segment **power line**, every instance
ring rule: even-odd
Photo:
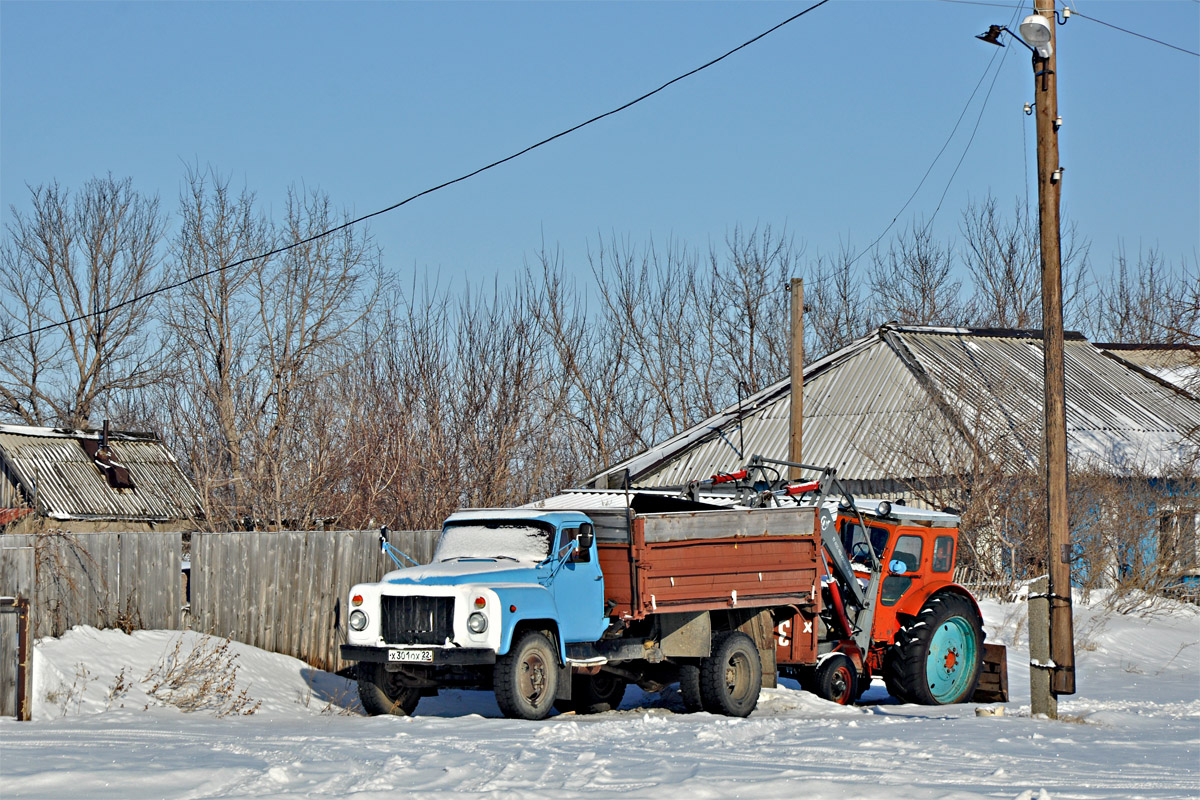
[[[974,127],[967,143],[949,179],[936,207],[927,224],[931,225],[942,205],[951,185],[971,146],[977,133],[992,92],[1001,70],[1008,51],[1006,49],[1001,58],[1001,62],[994,75],[987,93],[984,98]]]
[[[1195,52],[1163,41],[1150,36],[1138,33],[1084,14],[1073,10],[1072,17],[1077,16],[1105,26],[1164,46],[1181,52],[1195,56],[1200,57],[1200,52]]]
[[[892,228],[911,203],[925,183],[934,168],[950,144],[976,95],[996,60],[1005,51],[997,50],[993,54],[979,80],[968,98],[951,131],[913,191],[882,232],[877,236],[875,240],[856,256],[847,266],[852,266],[868,252],[872,250]]]
[[[603,119],[621,112],[661,92],[669,87],[718,63],[825,4],[830,0],[819,1],[717,57],[664,83],[658,87],[626,103],[546,138],[519,151],[458,177],[424,190],[390,206],[359,217],[306,238],[264,253],[221,266],[157,288],[106,308],[4,337],[0,340],[0,344],[13,340],[102,315],[196,281],[213,274],[254,261],[268,258],[333,234],[380,215],[390,212],[419,198],[471,178],[522,156],[536,149]]]

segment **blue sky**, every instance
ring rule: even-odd
[[[21,2],[0,1],[0,198],[4,219],[29,205],[26,185],[57,181],[72,188],[109,171],[175,208],[186,164],[211,165],[257,193],[266,210],[279,215],[288,185],[319,187],[354,214],[370,212],[498,158],[641,94],[779,22],[808,3],[627,3]],[[848,241],[861,249],[879,234],[907,199],[949,133],[993,54],[1004,58],[982,116],[978,116],[990,73],[949,147],[900,223],[931,216],[974,127],[979,127],[934,224],[945,237],[957,234],[960,211],[970,199],[994,194],[1004,207],[1037,191],[1026,177],[1035,160],[1033,120],[1020,107],[1033,96],[1029,54],[1017,44],[1002,52],[973,38],[991,23],[1008,23],[1017,8],[914,0],[835,0],[745,50],[631,109],[517,160],[370,222],[389,268],[402,277],[426,270],[442,279],[480,281],[515,274],[545,243],[562,248],[569,267],[584,272],[588,244],[613,234],[634,242],[677,240],[702,247],[721,243],[733,226],[784,228],[813,255]],[[1200,59],[1075,17],[1057,32],[1065,211],[1092,244],[1093,262],[1104,268],[1121,241],[1130,250],[1156,245],[1170,260],[1194,259],[1200,247]],[[1190,0],[1128,2],[1078,0],[1077,11],[1200,52],[1200,3]]]

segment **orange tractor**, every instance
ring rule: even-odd
[[[1003,702],[1008,700],[1006,652],[1002,645],[985,644],[980,609],[968,590],[954,582],[959,517],[954,514],[915,508],[885,501],[855,499],[838,481],[835,470],[754,456],[748,468],[693,484],[731,484],[749,507],[791,506],[812,510],[820,543],[821,576],[820,603],[773,609],[776,664],[780,674],[798,679],[804,688],[838,703],[851,703],[867,690],[874,675],[882,677],[890,694],[903,702],[942,704],[970,701]],[[791,466],[819,473],[819,479],[798,483],[782,481],[776,468]]]

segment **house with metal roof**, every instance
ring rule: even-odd
[[[886,325],[805,368],[803,388],[803,462],[834,467],[853,492],[867,494],[901,494],[931,475],[940,474],[965,458],[1004,464],[1013,471],[1038,468],[1041,446],[1043,360],[1040,331]],[[1064,350],[1068,446],[1073,465],[1099,468],[1115,474],[1164,475],[1195,464],[1200,452],[1200,398],[1091,344],[1080,333],[1067,333]],[[779,460],[789,457],[790,379],[784,379],[656,446],[589,477],[581,486],[600,490],[629,484],[641,488],[682,488],[692,481],[743,466],[754,453]]]
[[[86,531],[194,530],[202,514],[202,501],[195,487],[166,446],[153,434],[102,430],[78,430],[0,424],[0,532],[28,532],[51,529],[75,532]]]
[[[1040,548],[1027,546],[1039,525],[1037,508],[1043,410],[1043,357],[1040,331],[886,325],[804,368],[802,462],[835,468],[844,486],[856,495],[904,501],[918,505],[965,504],[963,521],[979,554],[1011,577],[1036,569]],[[1162,579],[1197,563],[1200,552],[1200,399],[1179,385],[1092,343],[1077,333],[1067,333],[1064,347],[1068,450],[1073,475],[1072,504],[1082,576],[1096,585],[1128,573]],[[553,501],[583,503],[621,502],[622,487],[680,492],[692,482],[745,466],[754,454],[781,460],[789,458],[791,381],[785,378],[656,446],[589,477],[574,494]]]

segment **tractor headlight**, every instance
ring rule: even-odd
[[[368,619],[366,614],[360,610],[353,610],[349,617],[349,626],[355,631],[363,631],[367,625]]]
[[[467,620],[467,627],[472,633],[481,634],[487,630],[488,624],[487,618],[484,614],[476,612],[471,614]]]

